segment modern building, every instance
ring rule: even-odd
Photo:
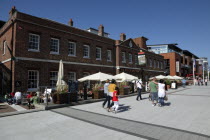
[[[90,28],[86,30],[79,29],[73,26],[73,21],[71,18],[67,25],[46,19],[33,16],[17,11],[15,7],[13,7],[10,12],[10,18],[0,29],[0,55],[1,69],[3,77],[0,81],[2,93],[18,90],[22,92],[31,91],[36,91],[41,87],[45,87],[45,86],[53,88],[56,86],[59,65],[59,61],[62,60],[64,64],[64,81],[74,81],[87,75],[95,73],[100,71],[106,73],[114,75],[117,73],[124,71],[133,75],[144,78],[146,80],[150,76],[155,76],[155,74],[163,74],[163,57],[147,51],[147,50],[141,48],[142,44],[146,45],[146,41],[144,37],[141,37],[136,44],[135,40],[131,39],[126,40],[126,37],[121,36],[120,42],[110,38],[109,39],[109,34],[104,31],[104,26],[100,25],[98,29]],[[149,60],[143,65],[138,65],[138,53],[140,50],[146,54],[145,57]]]
[[[193,63],[193,59],[197,59],[198,57],[187,50],[183,50],[176,45],[179,45],[175,43],[173,44],[167,44],[149,45],[147,46],[149,51],[153,52],[157,54],[159,54],[163,56],[165,60],[165,64],[166,68],[165,70],[165,74],[168,75],[174,76],[175,75],[185,77],[188,75],[193,73]],[[198,70],[198,67],[197,69],[195,68],[194,70]],[[194,72],[197,73],[196,71]]]

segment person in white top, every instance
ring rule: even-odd
[[[18,104],[20,102],[21,98],[21,92],[17,91],[15,94],[15,96],[14,96],[16,104]]]
[[[109,86],[109,79],[106,80],[106,83],[104,84],[104,96],[105,96],[105,101],[103,102],[102,106],[104,108],[105,104],[107,103],[107,108],[109,107],[110,104],[110,99],[112,98],[109,96],[108,86]],[[108,103],[107,102],[108,102]]]
[[[136,98],[137,102],[139,100],[139,96],[141,101],[142,100],[141,93],[142,87],[143,86],[142,81],[142,80],[140,79],[136,81],[136,85],[138,94]]]
[[[159,106],[164,106],[164,98],[166,94],[164,80],[161,79],[158,84],[158,92],[159,102]]]

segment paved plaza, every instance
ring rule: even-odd
[[[62,108],[17,115],[9,116],[0,118],[0,139],[5,140],[12,140],[39,139],[44,140],[71,139],[76,140],[85,139],[106,140],[104,139],[124,140],[147,139],[180,140],[184,139],[195,140],[210,139],[210,86],[191,86],[184,89],[180,88],[177,90],[170,90],[168,95],[169,99],[164,107],[152,106],[151,102],[148,99],[148,94],[143,94],[143,100],[137,102],[135,96],[120,98],[120,108],[118,113],[116,114],[107,111],[106,109],[102,108],[102,102],[99,102]]]

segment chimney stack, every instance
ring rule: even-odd
[[[126,39],[126,35],[123,33],[121,33],[120,36],[120,41],[125,41]]]
[[[71,18],[68,23],[68,25],[73,27],[73,20]]]
[[[104,26],[102,25],[100,25],[98,29],[98,35],[100,36],[104,36]]]
[[[9,13],[9,14],[11,18],[13,14],[17,11],[15,6],[13,6]]]

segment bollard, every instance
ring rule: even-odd
[[[48,105],[48,94],[46,94],[47,98],[47,107]]]
[[[87,100],[87,85],[85,83],[84,88],[84,100]]]

